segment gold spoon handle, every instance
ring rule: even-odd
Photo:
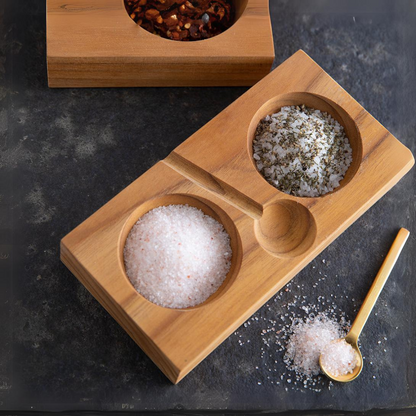
[[[356,343],[365,324],[382,290],[404,246],[410,233],[407,229],[401,228],[394,241],[370,289],[346,338],[351,343]]]

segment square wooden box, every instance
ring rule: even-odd
[[[268,74],[274,59],[274,49],[268,4],[268,0],[234,0],[236,8],[236,21],[231,28],[216,37],[202,41],[184,42],[168,40],[150,33],[138,26],[128,15],[125,9],[123,0],[75,0],[68,2],[61,0],[47,0],[47,59],[49,87],[120,87],[171,86],[251,86]]]
[[[174,383],[178,382],[384,194],[411,168],[414,162],[412,154],[311,59],[300,50],[242,96],[177,148],[165,159],[154,166],[64,238],[61,244],[61,259],[67,266],[169,378]],[[224,283],[214,295],[201,305],[183,310],[163,308],[148,301],[135,291],[125,274],[123,256],[124,243],[132,225],[145,213],[158,205],[185,203],[198,207],[224,224],[231,237],[233,253],[232,267]],[[258,121],[283,106],[303,103],[329,113],[344,125],[353,149],[353,162],[338,190],[318,198],[300,198],[282,193],[267,183],[256,170],[251,155],[252,140]]]

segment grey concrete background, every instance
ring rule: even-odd
[[[295,278],[289,291],[280,294],[228,339],[177,386],[172,385],[96,301],[59,261],[59,242],[61,238],[247,90],[243,88],[92,89],[51,90],[46,86],[45,1],[0,2],[0,279],[0,412],[89,410],[124,411],[162,410],[200,412],[204,410],[273,411],[316,409],[363,411],[374,409],[405,409],[411,415],[416,405],[415,318],[415,236],[416,170],[412,170],[405,178]],[[416,115],[416,1],[406,0],[348,2],[339,0],[270,0],[277,65],[302,48],[405,145],[415,152]],[[409,228],[412,235],[361,337],[366,364],[361,377],[352,384],[330,386],[323,380],[321,393],[295,388],[285,381],[273,385],[285,371],[281,353],[272,345],[263,359],[264,337],[260,336],[271,320],[284,314],[293,300],[306,295],[312,304],[321,296],[332,299],[352,320],[400,226]],[[273,376],[268,370],[273,364]]]

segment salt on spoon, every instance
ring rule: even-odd
[[[349,332],[346,337],[334,341],[325,348],[320,355],[319,362],[322,371],[326,376],[332,380],[340,382],[348,382],[353,380],[358,377],[362,370],[363,366],[363,359],[357,344],[359,336],[397,260],[410,234],[408,230],[401,228],[370,289],[365,299]]]

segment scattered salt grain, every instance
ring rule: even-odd
[[[322,284],[327,289],[327,279],[321,276],[329,277],[319,272],[313,275],[315,282],[311,289],[309,274],[307,283],[301,281],[299,276],[287,284],[285,288],[279,292],[252,317],[248,321],[252,325],[242,326],[234,334],[239,347],[238,353],[249,356],[255,366],[255,384],[259,381],[265,386],[273,386],[301,392],[309,391],[317,393],[334,388],[334,384],[321,373],[307,375],[298,368],[293,366],[293,360],[289,360],[286,350],[297,324],[315,321],[317,319],[330,320],[340,327],[340,332],[335,338],[343,338],[350,329],[350,323],[343,308],[349,309],[351,302],[358,311],[356,299],[351,297],[349,288],[342,288],[338,282],[335,286],[338,294],[336,302],[331,294],[322,295]],[[260,336],[263,346],[260,350],[255,349],[256,343],[247,342],[254,336]],[[369,368],[375,375],[379,368],[377,363],[370,361]],[[282,362],[286,365],[286,369],[282,366]],[[339,274],[334,277],[340,279]]]
[[[329,373],[337,377],[339,376],[346,375],[353,372],[354,369],[358,363],[357,360],[356,353],[352,346],[343,339],[329,344],[322,350],[321,356],[321,360],[322,364]]]
[[[285,361],[289,363],[289,369],[305,375],[316,375],[320,373],[319,358],[322,351],[333,341],[340,338],[344,335],[342,328],[336,321],[330,319],[324,315],[320,315],[294,323],[292,330],[292,334],[287,345],[285,357]]]
[[[186,205],[171,205],[156,208],[143,215],[133,227],[126,241],[124,252],[125,267],[127,275],[137,291],[150,301],[161,306],[171,308],[185,308],[197,305],[203,302],[220,287],[230,269],[232,253],[229,235],[220,223],[197,208]]]

